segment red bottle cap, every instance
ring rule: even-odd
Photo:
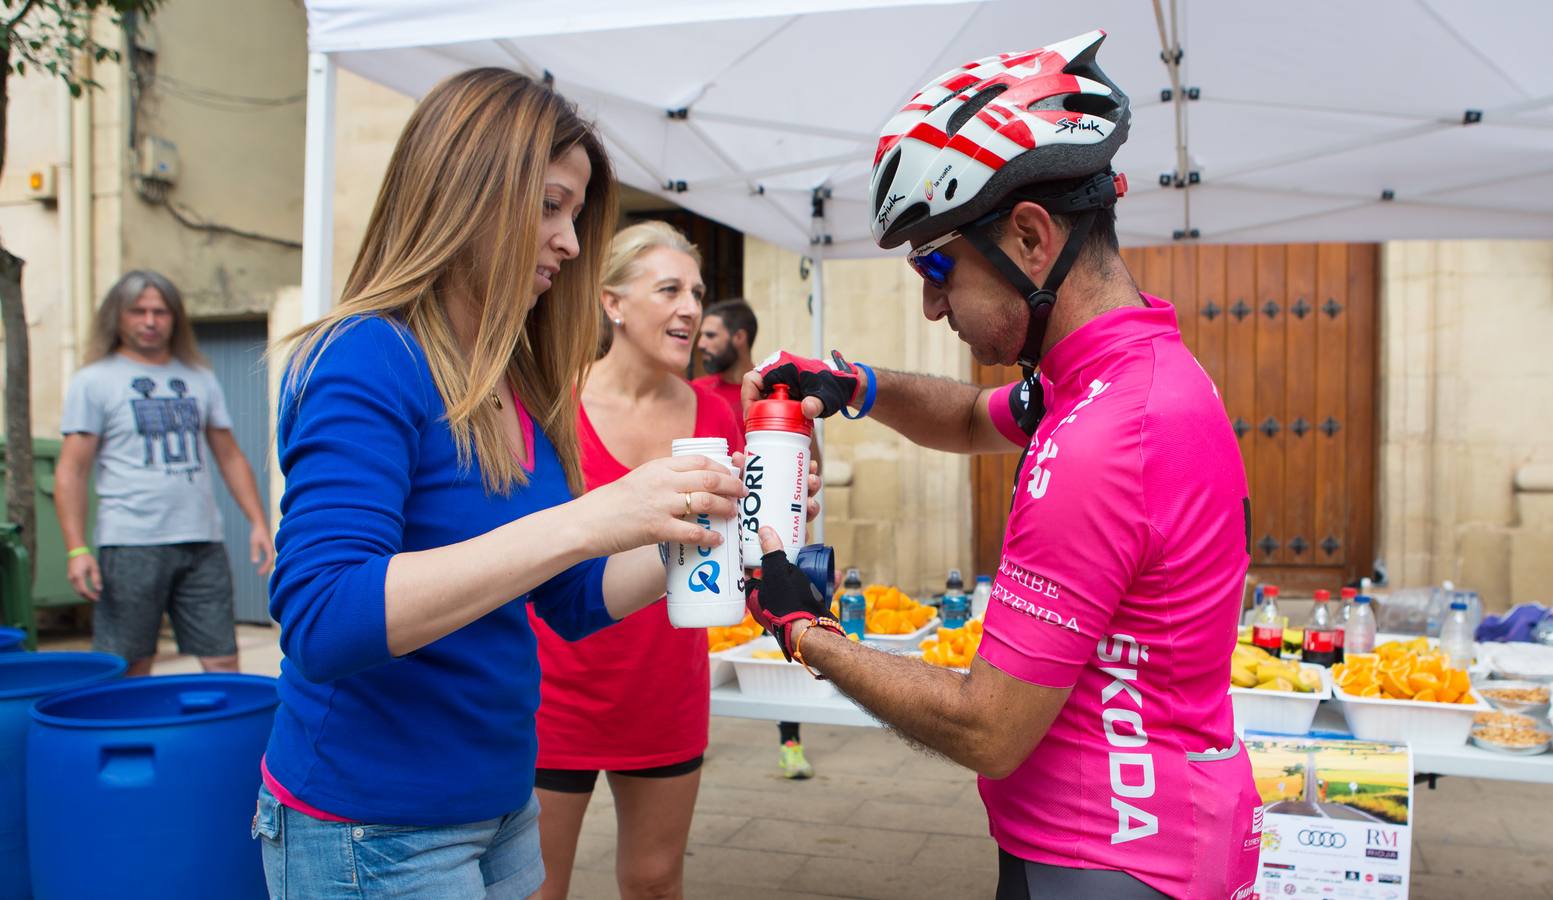
[[[1264,597],[1277,597],[1279,594],[1279,588],[1274,585],[1268,585],[1263,588]]]
[[[1318,589],[1314,591],[1314,600],[1318,602],[1330,601],[1330,590]]]
[[[1344,587],[1340,589],[1340,597],[1345,600],[1350,600],[1356,597],[1358,593],[1357,589],[1352,587]]]
[[[786,385],[778,384],[773,387],[770,398],[753,402],[746,413],[746,432],[777,431],[801,434],[807,437],[812,434],[812,423],[803,415],[801,403],[790,399]]]

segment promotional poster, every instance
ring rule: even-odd
[[[1332,739],[1253,737],[1245,739],[1263,806],[1262,846],[1258,879],[1259,898],[1351,898],[1355,900],[1400,900],[1408,895],[1413,774],[1411,752],[1406,745]]]

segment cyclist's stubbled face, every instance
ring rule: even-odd
[[[963,236],[939,249],[955,261],[941,288],[923,281],[923,313],[929,321],[946,319],[959,338],[968,345],[974,358],[983,365],[1010,365],[1016,362],[1024,341],[1028,318],[1022,299],[1002,275],[975,250]]]

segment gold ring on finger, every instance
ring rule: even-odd
[[[694,515],[693,514],[691,496],[690,491],[683,494],[685,509],[684,516],[688,518]]]

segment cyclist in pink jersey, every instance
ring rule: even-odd
[[[804,395],[805,413],[818,417],[852,406],[928,447],[970,453],[1024,450],[979,655],[965,675],[848,642],[820,600],[779,552],[766,555],[762,582],[751,585],[750,605],[787,651],[909,738],[975,770],[1001,860],[998,898],[1251,897],[1259,846],[1259,801],[1226,691],[1244,576],[1249,563],[1247,486],[1236,440],[1213,382],[1182,343],[1173,307],[1139,291],[1118,254],[1113,206],[1126,184],[1109,166],[1130,122],[1127,98],[1094,63],[1104,33],[1094,32],[1029,53],[1001,54],[949,71],[916,94],[884,129],[874,167],[874,236],[885,247],[911,243],[910,262],[924,279],[923,310],[930,320],[946,319],[982,363],[1026,365],[1025,382],[989,390],[939,379],[778,354],[744,381],[747,400],[782,382]],[[780,549],[768,533],[764,550]]]

